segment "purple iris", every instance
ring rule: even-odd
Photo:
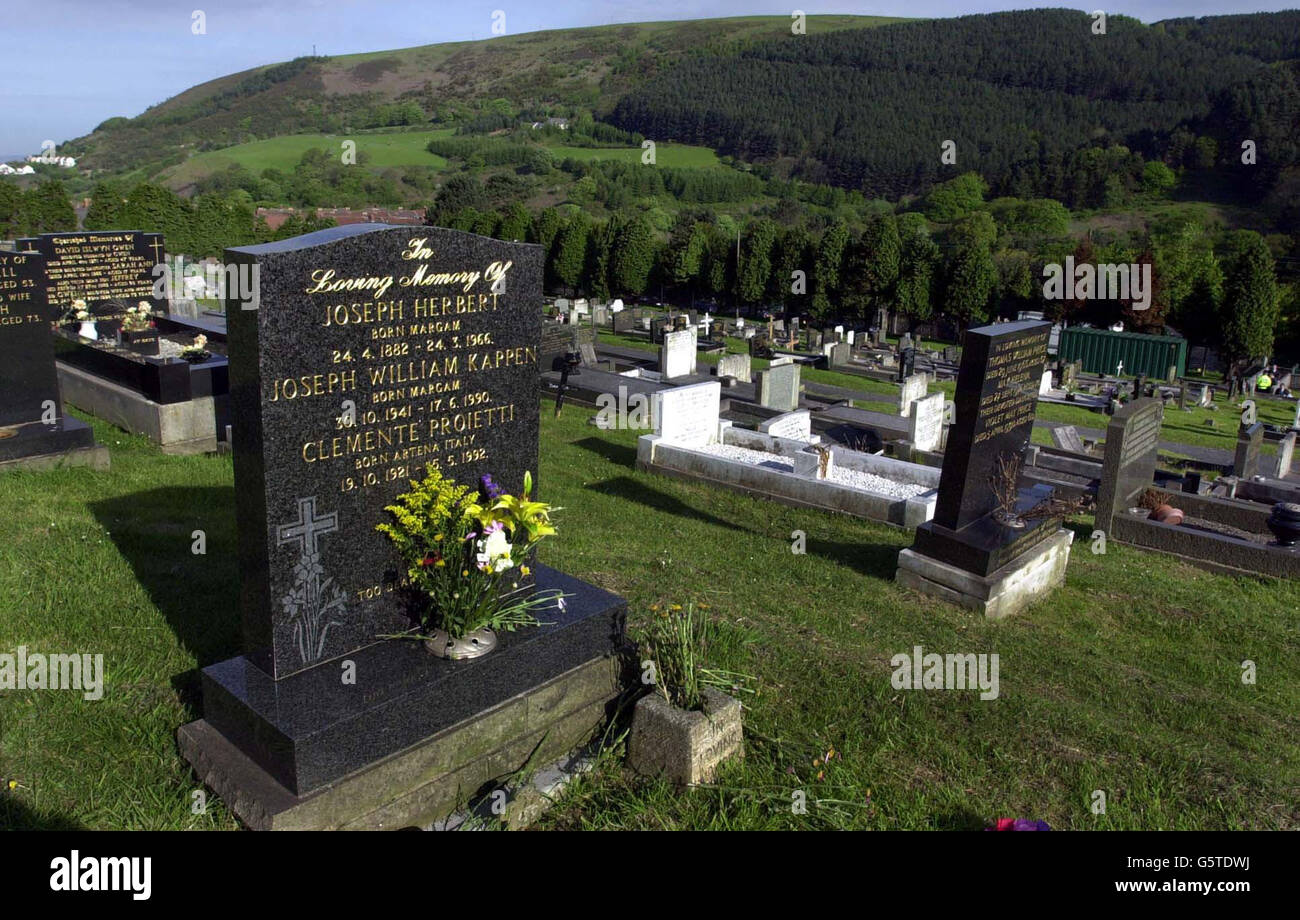
[[[504,490],[495,482],[489,473],[481,477],[481,488],[488,499],[497,499],[502,495]]]

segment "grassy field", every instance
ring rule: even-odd
[[[451,136],[452,129],[388,133],[373,133],[361,132],[345,135],[305,134],[271,138],[198,154],[162,174],[161,178],[171,187],[183,187],[204,176],[219,172],[236,163],[257,174],[268,168],[291,172],[306,151],[315,148],[342,155],[344,140],[356,141],[358,153],[370,155],[369,167],[376,169],[395,166],[422,165],[441,170],[447,167],[447,159],[429,152],[426,148],[431,138]]]
[[[846,517],[785,507],[633,470],[636,431],[598,431],[576,405],[557,420],[543,404],[541,481],[546,499],[564,507],[561,539],[549,546],[543,560],[628,598],[633,633],[670,604],[696,603],[715,625],[709,663],[748,675],[746,759],[726,769],[715,786],[678,795],[661,783],[633,781],[618,766],[617,745],[543,822],[549,827],[648,828],[973,828],[1000,816],[1037,817],[1064,828],[1300,828],[1300,654],[1296,621],[1300,584],[1217,576],[1118,545],[1101,557],[1088,552],[1089,520],[1080,520],[1066,587],[1021,616],[996,624],[894,585],[895,553],[911,543],[903,531]],[[104,700],[92,703],[71,692],[0,693],[0,827],[231,828],[236,824],[214,796],[203,815],[190,811],[197,783],[175,751],[174,730],[202,713],[195,669],[239,652],[232,468],[228,457],[166,457],[144,440],[95,422],[97,437],[113,451],[112,472],[61,471],[0,476],[0,649],[103,653],[108,674]],[[1000,697],[993,702],[965,692],[908,693],[891,688],[889,658],[918,644],[927,651],[1000,654]],[[1102,817],[1088,809],[1092,789],[1106,789],[1110,806]],[[1257,663],[1258,685],[1241,684],[1243,659]],[[808,794],[808,815],[790,813],[795,789]],[[207,533],[207,555],[191,553],[194,530]],[[807,534],[807,554],[791,553],[793,532]]]

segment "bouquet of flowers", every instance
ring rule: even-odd
[[[122,315],[122,328],[129,332],[140,332],[149,328],[154,324],[151,317],[152,311],[149,303],[141,300],[136,307],[126,307]]]
[[[84,299],[75,299],[72,302],[65,315],[65,321],[70,322],[86,322],[93,318]]]
[[[430,465],[425,478],[385,509],[394,520],[376,527],[390,539],[407,566],[408,584],[425,598],[419,624],[425,635],[440,629],[456,640],[483,629],[512,631],[523,626],[540,625],[533,612],[546,608],[564,609],[563,594],[555,591],[516,595],[520,576],[530,576],[528,561],[539,541],[557,533],[550,516],[557,509],[531,499],[532,474],[525,474],[523,490],[519,496],[507,494],[488,475],[481,478],[479,490],[459,485]]]
[[[206,359],[209,355],[206,346],[208,341],[206,336],[202,334],[198,334],[190,345],[182,347],[181,352],[181,357],[186,360],[191,361],[200,361]]]

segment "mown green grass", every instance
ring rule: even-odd
[[[0,548],[0,652],[13,654],[20,644],[35,652],[103,654],[107,675],[103,700],[86,701],[76,692],[0,691],[0,778],[19,786],[0,795],[0,826],[149,829],[235,827],[235,822],[213,796],[206,814],[193,815],[191,794],[201,788],[175,750],[175,729],[201,714],[196,668],[225,658],[238,648],[237,580],[231,463],[227,457],[167,457],[145,439],[95,421],[96,438],[111,450],[112,468],[107,473],[75,469],[0,475]],[[207,555],[192,554],[193,531],[205,531]]]
[[[543,823],[551,827],[775,827],[968,828],[1002,816],[1040,817],[1065,828],[1300,827],[1300,689],[1292,678],[1300,668],[1296,619],[1300,585],[1223,577],[1112,543],[1104,556],[1088,552],[1089,520],[1081,520],[1066,587],[1021,615],[998,624],[894,585],[895,554],[912,541],[902,530],[835,515],[792,508],[634,470],[636,431],[601,431],[588,423],[593,410],[571,405],[558,420],[543,402],[540,485],[544,498],[563,507],[560,538],[544,549],[543,560],[628,598],[632,633],[669,604],[696,602],[716,626],[709,664],[750,675],[745,760],[724,770],[716,787],[681,793],[625,775],[613,750],[595,775],[581,780]],[[146,441],[96,421],[97,437],[112,450],[113,470],[6,474],[0,482],[0,649],[103,653],[108,674],[105,699],[92,703],[68,692],[0,692],[0,779],[0,827],[229,828],[236,824],[214,796],[203,815],[190,813],[196,780],[175,751],[174,730],[202,713],[195,669],[239,652],[232,467],[227,457],[166,457]],[[889,658],[918,644],[933,652],[1000,654],[1000,699],[986,702],[969,692],[903,692],[891,688]],[[1094,788],[1108,791],[1108,814],[1096,817],[1087,808]],[[1238,675],[1244,658],[1256,662],[1260,682],[1246,687]],[[795,789],[808,793],[808,815],[790,813]],[[194,530],[207,535],[207,555],[191,553]],[[791,553],[793,532],[806,533],[807,553]]]
[[[256,175],[269,168],[291,172],[308,150],[321,149],[332,155],[342,156],[344,141],[355,141],[357,154],[369,154],[368,167],[376,169],[399,166],[419,165],[441,170],[447,168],[447,160],[426,150],[430,139],[452,135],[452,129],[437,130],[382,133],[360,132],[344,135],[309,134],[275,137],[197,154],[175,168],[165,171],[162,177],[172,187],[188,185],[207,175],[222,171],[233,164],[239,164]]]
[[[1000,816],[1038,817],[1064,828],[1296,827],[1300,784],[1300,693],[1289,675],[1300,662],[1294,616],[1300,585],[1210,575],[1162,557],[1112,544],[1104,556],[1088,552],[1089,520],[1081,520],[1066,587],[1022,615],[998,624],[895,586],[896,552],[912,541],[903,531],[846,517],[793,509],[692,483],[632,471],[636,432],[600,432],[587,425],[588,411],[571,406],[560,421],[546,420],[542,467],[549,499],[567,508],[564,538],[553,545],[546,561],[628,597],[632,633],[671,604],[703,603],[723,636],[709,664],[755,676],[747,701],[746,759],[725,769],[714,787],[677,793],[662,783],[632,779],[612,757],[593,777],[582,779],[542,824],[570,828],[973,828]],[[1000,699],[986,703],[970,692],[904,692],[892,689],[890,658],[918,644],[930,651],[1000,654]],[[1251,688],[1240,681],[1240,662],[1249,657],[1267,677]],[[1088,810],[1095,788],[1109,794],[1106,816]],[[792,793],[808,794],[808,815],[792,814]],[[807,534],[807,555],[791,553],[793,531]]]

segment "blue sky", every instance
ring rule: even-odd
[[[1294,8],[1297,0],[1133,0],[1111,10],[1105,0],[1074,4],[1060,0],[1051,3],[917,0],[876,3],[745,0],[496,0],[445,3],[438,0],[118,0],[5,0],[0,37],[0,156],[37,151],[46,139],[58,142],[85,134],[109,116],[135,114],[196,84],[226,74],[311,53],[340,54],[491,37],[493,10],[504,10],[509,33],[613,23],[764,14],[789,15],[793,8],[807,12],[911,16],[946,16],[1039,6],[1105,9],[1150,21],[1179,16],[1200,16]],[[193,35],[190,18],[196,8],[206,14],[207,34]]]

